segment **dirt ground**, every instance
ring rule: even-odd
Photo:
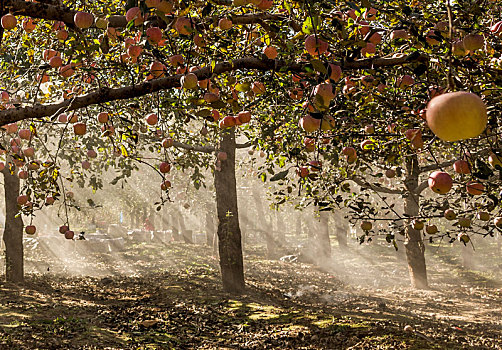
[[[85,251],[81,242],[60,242],[59,246],[45,246],[34,240],[27,243],[26,254],[27,284],[21,287],[0,283],[0,349],[502,349],[502,261],[500,251],[493,245],[483,251],[482,259],[475,256],[476,266],[472,269],[463,268],[456,250],[446,247],[428,247],[430,290],[415,291],[409,287],[405,260],[391,249],[375,244],[371,246],[350,245],[347,250],[333,249],[333,260],[320,269],[308,264],[269,260],[264,257],[264,247],[248,246],[245,253],[247,288],[246,295],[237,297],[221,292],[217,260],[211,248],[195,244],[127,241],[120,251]]]

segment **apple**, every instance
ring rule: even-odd
[[[91,166],[91,163],[89,161],[85,160],[81,162],[81,165],[84,170],[88,170]]]
[[[296,100],[301,100],[303,97],[303,90],[299,88],[295,88],[291,90],[290,89],[289,95],[291,99]]]
[[[168,58],[170,64],[175,67],[180,66],[184,64],[184,57],[181,55],[173,55]]]
[[[321,121],[321,130],[325,131],[332,130],[335,124],[335,120],[332,116],[326,115],[325,115]]]
[[[20,138],[26,140],[30,140],[31,138],[31,131],[28,129],[22,129],[20,130],[19,130],[18,134]]]
[[[241,123],[244,124],[250,122],[251,118],[251,112],[247,111],[241,111],[243,112],[239,112],[237,116]]]
[[[375,45],[376,45],[380,44],[382,40],[382,36],[378,32],[374,32],[376,33],[372,34],[370,38],[369,37],[369,42]]]
[[[161,184],[161,190],[165,191],[169,188],[171,188],[171,182],[168,180],[164,180]]]
[[[496,35],[499,36],[502,34],[502,21],[498,21],[490,27],[490,31]]]
[[[413,229],[416,230],[422,230],[424,227],[425,226],[423,221],[417,220],[413,220],[412,225]]]
[[[226,152],[218,152],[217,157],[218,160],[222,161],[226,161],[228,158],[228,156]]]
[[[64,66],[63,66],[59,68],[59,73],[62,77],[67,78],[73,75],[75,72],[71,64],[69,64]]]
[[[146,30],[146,32],[147,40],[152,44],[157,44],[161,41],[162,37],[162,32],[160,28],[158,27],[151,27]]]
[[[277,49],[273,46],[268,46],[263,49],[263,54],[269,59],[275,59],[278,55]]]
[[[398,79],[397,82],[397,86],[402,89],[405,89],[411,86],[415,83],[414,78],[409,75],[404,75]]]
[[[158,118],[157,114],[153,113],[150,113],[146,118],[146,120],[147,124],[153,126],[157,124],[158,122]]]
[[[372,223],[368,221],[362,221],[360,225],[361,229],[364,231],[370,231],[372,228]]]
[[[491,166],[496,169],[502,169],[502,156],[496,155],[495,153],[491,153],[489,156],[488,161]]]
[[[1,22],[1,26],[6,30],[10,30],[15,28],[17,24],[17,20],[15,16],[9,13],[2,16],[0,22]]]
[[[19,179],[23,179],[23,180],[27,179],[29,174],[28,173],[28,172],[24,170],[20,170],[17,175]]]
[[[447,209],[444,213],[444,217],[448,220],[454,220],[456,217],[456,213],[451,209]]]
[[[356,156],[356,152],[355,148],[351,147],[344,147],[342,150],[342,154],[346,155],[347,156]]]
[[[190,34],[193,30],[192,24],[190,19],[186,17],[179,17],[176,21],[174,27],[176,31],[180,34],[185,35],[190,35]]]
[[[97,28],[101,29],[106,30],[108,26],[108,20],[102,17],[100,17],[95,20],[95,24],[96,28]]]
[[[74,238],[74,232],[70,230],[67,230],[64,234],[64,235],[66,239],[71,240]]]
[[[453,165],[454,171],[459,174],[468,174],[471,172],[470,167],[468,162],[464,160],[457,160]]]
[[[299,167],[297,170],[297,175],[302,178],[303,178],[307,177],[309,173],[309,169],[306,167]]]
[[[452,51],[453,55],[461,57],[466,55],[467,54],[466,50],[464,46],[464,42],[461,40],[457,40],[452,43]]]
[[[463,217],[458,219],[458,223],[459,227],[466,228],[470,227],[471,225],[471,219],[469,218]]]
[[[316,145],[315,146],[316,140],[313,138],[305,138],[304,143],[305,148],[307,152],[311,152],[315,151]]]
[[[206,43],[204,39],[200,34],[196,34],[193,39],[194,44],[198,47],[202,48],[206,46]]]
[[[487,122],[487,107],[480,97],[472,93],[466,92],[450,92],[435,97],[428,103],[426,115],[427,123],[432,132],[439,138],[444,141],[455,141],[467,139],[479,136],[485,129]]]
[[[101,123],[107,123],[109,120],[109,114],[106,112],[100,112],[97,117],[98,122]]]
[[[56,36],[55,34],[56,39],[63,41],[65,41],[68,37],[69,35],[67,30],[58,30],[60,31],[56,32]]]
[[[375,130],[374,125],[372,124],[368,125],[367,124],[364,128],[365,133],[368,134],[374,134]]]
[[[317,108],[329,107],[330,103],[336,96],[334,88],[332,84],[328,84],[324,83],[317,85],[314,89],[314,94],[315,98],[314,102]]]
[[[134,25],[137,26],[141,25],[144,21],[143,17],[142,16],[141,11],[139,7],[132,7],[126,12],[126,16],[125,17],[127,22],[129,22],[134,21]]]
[[[254,5],[258,8],[262,10],[266,10],[270,9],[273,5],[273,0],[261,0],[261,1]]]
[[[128,47],[127,52],[128,55],[133,58],[138,58],[141,54],[143,49],[142,46],[138,45],[132,45]]]
[[[48,62],[51,67],[56,68],[61,67],[63,63],[63,62],[60,56],[55,56],[51,58],[50,58],[49,62]]]
[[[366,46],[361,49],[361,54],[364,58],[365,57],[369,55],[372,55],[376,53],[376,45],[371,42],[366,43]]]
[[[458,240],[463,243],[464,243],[464,245],[468,243],[469,243],[470,239],[470,238],[467,233],[463,232],[458,235]]]
[[[174,7],[173,1],[169,0],[160,0],[156,6],[154,6],[156,9],[165,14],[171,13]],[[152,1],[158,1],[156,0],[149,0]]]
[[[224,31],[226,31],[232,28],[233,23],[232,20],[231,20],[227,18],[221,18],[218,23],[219,28]]]
[[[188,89],[193,89],[197,88],[198,84],[198,80],[197,76],[193,73],[188,73],[180,78],[180,83],[183,88]]]
[[[321,119],[318,119],[314,118],[309,114],[306,115],[301,118],[300,117],[299,125],[305,132],[310,133],[316,131],[320,129],[321,121]]]
[[[393,30],[390,35],[390,39],[392,40],[403,39],[409,39],[409,34],[406,30],[402,29],[397,29],[399,30]]]
[[[84,135],[86,132],[86,124],[81,122],[77,123],[76,122],[73,126],[73,128],[75,135]]]
[[[316,35],[311,35],[306,38],[305,43],[305,48],[308,53],[312,56],[316,56],[324,54],[327,51],[328,47],[328,43],[324,41],[318,37],[316,39]]]
[[[429,234],[436,234],[438,231],[438,229],[436,225],[427,225],[425,228],[426,233]]]
[[[19,195],[17,198],[17,204],[19,205],[23,205],[27,203],[29,199],[30,198],[26,195]]]
[[[89,28],[93,24],[94,18],[92,14],[86,12],[78,11],[74,16],[74,22],[77,27],[83,29]]]
[[[235,118],[231,116],[226,116],[221,120],[219,125],[221,129],[222,128],[226,128],[235,126]]]
[[[152,62],[149,68],[149,71],[151,75],[155,78],[158,78],[163,76],[166,70],[166,68],[164,64],[158,61],[153,61],[155,62]]]
[[[342,74],[342,70],[340,66],[338,65],[332,64],[330,63],[328,67],[328,71],[330,79],[336,82],[338,82],[341,78]]]
[[[396,171],[393,169],[387,169],[385,172],[385,176],[388,178],[394,178],[396,175]]]
[[[469,51],[472,52],[483,48],[484,46],[484,38],[482,35],[476,34],[467,34],[463,39],[464,48]]]
[[[171,138],[167,138],[162,141],[162,145],[164,148],[168,148],[173,146],[174,144],[174,140]]]
[[[171,164],[167,162],[162,162],[159,166],[159,171],[164,174],[167,173],[169,173],[171,169]]]
[[[472,195],[474,196],[483,194],[485,187],[482,183],[473,181],[469,181],[466,185],[467,192]]]
[[[92,159],[97,157],[97,152],[95,150],[91,149],[90,149],[88,150],[87,151],[87,157],[91,158]]]
[[[30,225],[25,227],[25,232],[30,235],[31,235],[35,234],[36,230],[36,226],[32,225]]]
[[[315,171],[320,171],[322,167],[322,163],[321,162],[316,160],[313,160],[308,163],[310,166],[312,171],[317,172]]]
[[[0,162],[0,172],[4,170],[3,169],[5,168],[5,163],[4,162]]]
[[[484,211],[481,211],[477,213],[477,218],[482,221],[489,221],[490,219],[490,215],[489,213]]]
[[[29,147],[25,149],[24,148],[23,153],[26,157],[31,158],[33,157],[35,153],[35,149],[33,147]]]
[[[453,181],[451,177],[448,173],[440,171],[435,171],[430,174],[428,181],[429,188],[435,192],[439,194],[445,194],[449,192],[453,185]]]
[[[36,24],[34,23],[32,18],[25,18],[22,25],[24,30],[26,33],[30,33],[36,28]]]
[[[74,197],[74,193],[72,191],[68,191],[66,194],[66,197],[69,199],[73,199]]]
[[[265,93],[266,89],[265,85],[261,82],[257,81],[252,84],[251,89],[252,90],[254,94],[259,95]]]
[[[360,146],[363,151],[365,151],[373,149],[375,146],[374,142],[371,140],[365,140],[361,142]]]
[[[502,228],[502,217],[495,217],[493,223],[494,221],[494,225],[499,228]]]
[[[0,98],[1,102],[8,102],[10,98],[9,93],[6,91],[1,91],[0,94]]]
[[[46,197],[45,202],[46,205],[50,205],[54,204],[55,200],[55,198],[51,196],[47,196],[49,197]]]

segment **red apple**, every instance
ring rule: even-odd
[[[483,194],[485,187],[482,183],[474,181],[469,181],[466,185],[467,192],[470,194],[474,196]]]
[[[468,162],[464,160],[457,160],[453,165],[454,171],[459,174],[468,174],[471,172],[470,167]]]
[[[75,135],[84,135],[86,132],[86,124],[81,122],[77,123],[76,122],[73,126],[74,131]]]
[[[74,16],[74,22],[77,27],[83,29],[89,28],[93,24],[94,18],[92,14],[86,12],[78,11]]]
[[[25,227],[25,232],[30,235],[31,235],[35,234],[36,230],[36,227],[34,225],[30,225]]]
[[[162,162],[159,166],[159,171],[162,173],[169,173],[171,169],[171,164],[167,162]]]
[[[15,16],[9,13],[2,16],[0,22],[1,22],[1,26],[6,30],[10,30],[15,28],[17,24],[17,20]]]
[[[157,124],[158,122],[158,116],[154,113],[150,113],[146,118],[146,120],[147,124],[153,126]]]
[[[430,174],[428,181],[429,188],[435,192],[439,194],[445,194],[449,192],[453,185],[453,181],[451,177],[448,173],[440,171],[435,171]]]

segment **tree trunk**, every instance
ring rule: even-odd
[[[296,221],[295,230],[296,236],[297,238],[301,237],[302,231],[302,218],[301,213],[299,210],[296,216]]]
[[[206,243],[209,247],[213,247],[213,242],[215,230],[214,227],[213,216],[211,212],[209,211],[209,207],[207,207],[205,215],[206,237]]]
[[[3,240],[5,245],[5,254],[6,258],[5,263],[6,272],[5,270],[6,281],[14,283],[24,283],[24,269],[23,246],[23,222],[21,216],[15,217],[18,211],[17,200],[20,188],[20,181],[18,177],[10,174],[9,170],[6,168],[2,171],[4,176],[4,185],[5,205],[6,209],[5,216],[5,227],[3,236]]]
[[[338,222],[335,226],[337,242],[340,249],[346,249],[347,247],[347,241],[348,227],[340,222]],[[337,217],[336,220],[341,220],[341,218]]]
[[[231,293],[241,293],[245,290],[241,235],[238,214],[237,195],[235,171],[235,152],[236,148],[235,139],[235,130],[232,128],[221,132],[220,139],[220,151],[227,153],[227,160],[221,162],[221,171],[215,170],[214,179],[216,194],[218,225],[217,233],[219,240],[219,249],[220,265],[224,290]]]
[[[253,192],[253,196],[255,204],[255,207],[257,211],[257,215],[259,219],[260,224],[259,224],[258,228],[261,232],[263,237],[264,237],[267,249],[267,258],[272,259],[276,258],[276,246],[274,241],[273,228],[273,222],[271,219],[267,221],[263,207],[263,204],[261,200],[259,192],[255,189]]]
[[[331,246],[329,234],[329,214],[326,212],[320,212],[319,220],[317,223],[318,228],[315,233],[314,242],[313,240],[314,248],[314,255],[315,261],[317,265],[321,265],[327,262],[331,257]]]
[[[423,289],[428,287],[426,266],[425,259],[425,246],[423,242],[421,231],[413,229],[410,221],[406,226],[404,247],[405,245],[407,259],[411,282],[414,288]],[[409,192],[404,204],[404,212],[409,217],[416,217],[419,213],[419,197],[416,193],[418,186],[419,169],[417,156],[413,155],[412,157],[408,158],[406,163],[407,171],[407,176],[405,183]]]

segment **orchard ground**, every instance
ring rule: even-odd
[[[81,246],[89,242],[62,240],[59,246],[49,246],[34,238],[26,242],[27,284],[22,288],[2,283],[0,291],[0,348],[19,349],[103,349],[347,349],[502,349],[502,270],[499,247],[495,240],[477,240],[471,269],[462,268],[461,245],[437,244],[427,246],[431,287],[427,290],[411,290],[405,261],[382,241],[362,246],[351,240],[346,251],[334,246],[333,259],[320,269],[309,264],[266,259],[264,247],[250,239],[245,247],[247,292],[238,298],[222,292],[217,259],[212,248],[203,245],[174,242],[126,240],[124,246],[116,251],[84,251]],[[287,236],[289,243],[295,239]]]

